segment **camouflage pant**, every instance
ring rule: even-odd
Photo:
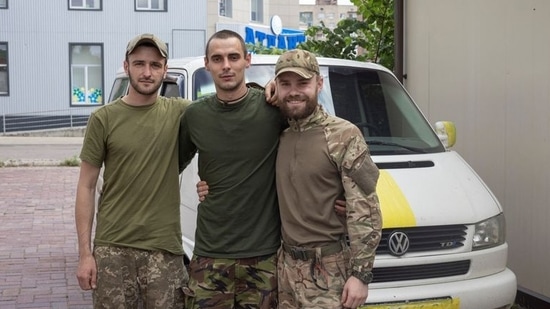
[[[293,259],[289,254],[279,248],[278,259],[278,284],[279,304],[280,308],[290,309],[297,308],[342,308],[341,300],[344,284],[349,276],[348,269],[349,254],[347,250],[338,253],[323,257],[317,262],[313,259],[305,261]]]
[[[183,308],[184,297],[182,288],[188,279],[187,273],[183,264],[183,256],[161,251],[148,251],[128,248],[99,246],[94,248],[94,254],[96,261],[98,273],[97,280],[97,287],[93,292],[93,298],[94,308]]]
[[[254,258],[228,259],[212,258],[193,256],[189,268],[190,281],[187,288],[184,288],[187,309],[207,308],[211,309],[246,308],[261,308],[266,309],[277,308],[276,254]]]

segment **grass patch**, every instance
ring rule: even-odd
[[[60,163],[60,166],[69,166],[73,167],[76,166],[80,166],[81,160],[77,157],[79,156],[74,155],[73,157],[67,158]]]

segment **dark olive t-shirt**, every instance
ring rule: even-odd
[[[182,118],[180,133],[180,160],[185,166],[192,158],[197,150],[199,157],[199,176],[209,184],[209,192],[205,200],[198,207],[194,254],[201,256],[220,258],[244,258],[272,254],[276,252],[280,244],[280,225],[275,180],[275,164],[279,135],[284,122],[278,109],[266,103],[263,91],[251,88],[245,98],[239,102],[232,104],[223,104],[214,95],[191,104]]]

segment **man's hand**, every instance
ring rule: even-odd
[[[81,289],[86,290],[95,289],[97,285],[97,268],[95,258],[91,254],[84,257],[80,257],[77,272],[77,278]]]
[[[354,309],[364,304],[368,296],[368,285],[363,283],[363,282],[354,276],[350,276],[346,282],[343,289],[342,298],[342,304],[344,308],[352,308]]]
[[[209,187],[208,186],[206,181],[199,181],[196,186],[197,188],[197,192],[199,199],[200,202],[204,201],[208,192]]]
[[[346,217],[346,201],[344,200],[336,200],[334,208],[335,208],[335,211],[338,216]]]
[[[277,106],[278,104],[277,99],[278,99],[277,95],[277,91],[276,83],[274,79],[270,79],[266,85],[265,86],[265,91],[266,101],[272,105]]]

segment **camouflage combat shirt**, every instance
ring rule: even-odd
[[[282,239],[288,245],[312,248],[326,245],[337,241],[347,234],[350,240],[351,258],[351,268],[360,272],[372,270],[375,252],[380,240],[382,221],[378,198],[375,190],[379,172],[371,157],[363,136],[359,129],[348,121],[328,114],[319,105],[313,114],[304,119],[289,121],[290,127],[282,133],[278,150],[276,179],[282,225]],[[346,218],[339,217],[333,209],[337,199],[346,199]]]

